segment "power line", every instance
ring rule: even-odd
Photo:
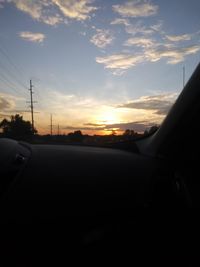
[[[4,84],[8,84],[6,85],[8,86],[10,90],[14,91],[17,95],[19,95],[19,91],[17,90],[15,86],[17,86],[15,84],[6,77],[4,73],[1,73],[0,79]]]
[[[2,45],[0,45],[0,51],[8,61],[13,68],[14,69],[24,77],[26,76],[21,69],[21,68],[14,63],[6,51],[5,48],[2,47]],[[22,83],[25,87],[26,89],[26,87],[27,86]]]
[[[4,84],[8,84],[6,86],[10,87],[8,88],[10,89],[14,92],[18,94],[17,90],[11,85],[8,83],[10,82],[3,77],[0,77],[0,82],[1,80]]]
[[[13,81],[14,79],[15,81],[19,86],[20,84],[20,87],[22,87],[27,90],[27,87],[17,78],[15,74],[13,74],[4,64],[4,67],[1,63],[1,68],[3,68],[6,73],[9,74],[10,78],[11,76]]]
[[[19,76],[16,72],[17,69],[18,73],[21,72],[13,62],[5,51],[0,46],[0,51],[4,56],[5,59],[6,57],[6,62],[1,62],[1,70],[2,68],[1,76],[4,76],[4,80],[6,76],[6,80],[10,83],[11,82],[9,81],[14,80],[14,84],[12,81],[11,83],[15,85],[14,86],[15,88],[17,83],[19,85],[17,86],[23,87],[25,89],[24,93],[26,92],[27,88],[27,86],[17,77]],[[5,63],[9,63],[9,64],[12,68],[10,68],[7,64],[7,67]],[[12,69],[12,71],[10,70]]]

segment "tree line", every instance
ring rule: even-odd
[[[46,142],[52,141],[50,135],[42,136],[37,135],[37,130],[32,128],[30,121],[23,120],[23,116],[17,115],[11,116],[10,120],[4,118],[0,123],[0,127],[2,130],[1,136],[3,137],[16,139],[17,140],[26,140],[31,141],[29,140],[37,139],[41,141]],[[53,138],[60,141],[64,141],[89,144],[96,143],[103,143],[110,142],[125,141],[132,140],[142,135],[132,130],[126,129],[122,135],[116,135],[116,132],[114,131],[109,135],[100,136],[96,135],[92,136],[87,135],[83,135],[80,130],[75,131],[67,135],[54,135]],[[147,135],[155,132],[159,127],[155,125],[150,128],[150,129],[145,131],[143,135]]]

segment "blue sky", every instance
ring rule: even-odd
[[[148,0],[117,1],[89,0],[0,0],[0,114],[9,115],[20,111],[26,119],[30,119],[27,101],[29,97],[29,82],[31,78],[34,85],[34,99],[39,103],[35,103],[35,124],[40,133],[49,133],[50,114],[52,113],[56,132],[56,125],[60,124],[61,132],[66,133],[73,130],[80,129],[86,133],[109,133],[113,128],[119,132],[124,130],[128,127],[138,131],[142,131],[154,124],[159,124],[163,119],[182,88],[182,78],[183,66],[185,66],[187,80],[199,62],[200,54],[200,2],[196,0],[189,1],[185,0],[170,1]]]

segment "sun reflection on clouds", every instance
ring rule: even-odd
[[[122,130],[118,127],[114,127],[117,125],[135,122],[138,123],[149,122],[153,123],[158,124],[163,120],[164,116],[162,113],[156,112],[157,110],[152,109],[143,105],[143,101],[141,104],[141,98],[133,102],[138,104],[135,107],[131,101],[132,106],[125,104],[119,105],[110,105],[103,103],[99,100],[72,95],[62,95],[62,93],[53,93],[49,95],[48,103],[50,103],[53,116],[53,123],[55,126],[59,124],[61,128],[63,133],[68,133],[77,130],[81,130],[85,134],[112,134],[114,130],[115,134],[121,134]],[[39,132],[44,133],[46,128],[46,133],[49,133],[50,114],[47,108],[46,111],[42,110],[41,111],[38,118],[40,117],[40,124],[38,124]],[[141,106],[137,107],[139,102]],[[161,107],[162,103],[159,102]],[[38,115],[36,113],[36,118]]]
[[[178,95],[174,93],[156,94],[149,96],[143,96],[126,102],[110,104],[94,97],[86,97],[78,95],[67,94],[49,89],[48,92],[44,90],[46,97],[46,102],[43,102],[43,106],[39,106],[39,103],[35,104],[35,109],[38,113],[34,113],[35,121],[35,126],[40,134],[50,134],[50,116],[53,115],[53,131],[56,135],[58,124],[60,128],[60,133],[65,134],[77,130],[81,130],[84,134],[88,134],[92,135],[97,134],[114,134],[112,133],[121,134],[127,126],[134,130],[139,129],[145,129],[148,123],[155,124],[160,124],[168,110],[175,100]],[[8,108],[10,114],[19,98],[9,98],[1,93],[2,98],[1,107],[5,113]],[[30,113],[29,111],[22,114],[26,120],[30,120]]]

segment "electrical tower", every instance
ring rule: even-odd
[[[58,130],[57,135],[60,135],[60,127],[58,123]]]
[[[50,116],[50,133],[52,137],[53,130],[52,117],[52,113]]]
[[[32,128],[33,134],[34,132],[34,103],[36,103],[36,101],[33,101],[33,89],[32,80],[30,80],[30,90],[29,88],[30,94],[30,101],[27,102],[30,103],[31,113],[31,118]]]
[[[54,115],[50,114],[50,126],[49,124],[50,128],[50,134],[52,137],[53,133],[53,126],[57,126],[55,125],[53,125],[53,116]]]

